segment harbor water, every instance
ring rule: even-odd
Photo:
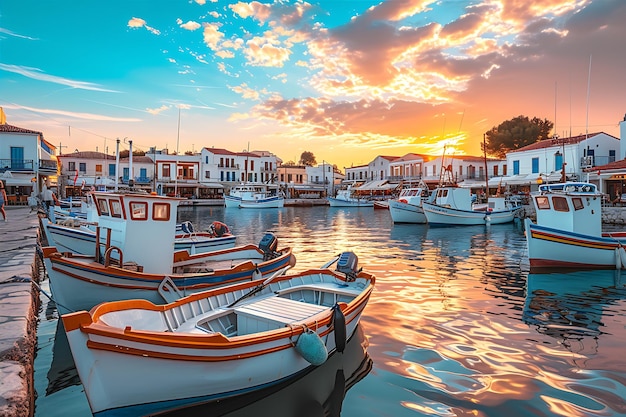
[[[626,278],[618,271],[590,271],[565,274],[529,274],[524,234],[521,223],[453,228],[393,224],[388,211],[369,208],[333,208],[322,206],[258,210],[216,207],[179,207],[179,221],[191,221],[197,230],[207,228],[214,219],[226,223],[237,237],[238,244],[258,243],[267,231],[276,234],[280,247],[291,246],[297,259],[296,271],[319,267],[338,253],[349,250],[358,254],[360,266],[377,276],[376,287],[361,320],[360,328],[344,353],[332,356],[325,364],[287,384],[234,401],[199,405],[169,414],[179,416],[341,416],[346,417],[401,416],[626,416]],[[35,365],[36,417],[90,417],[89,407],[73,365],[72,358],[53,304],[43,294]]]

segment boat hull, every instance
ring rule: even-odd
[[[359,199],[352,199],[348,200],[339,198],[331,197],[327,197],[330,207],[358,207],[356,208],[365,207],[373,207],[373,202],[371,201]]]
[[[280,208],[284,207],[284,197],[267,197],[269,198],[255,199],[248,199],[242,198],[239,203],[239,208],[254,208],[258,209],[265,208]]]
[[[100,303],[110,301],[136,299],[145,299],[159,305],[166,302],[159,292],[159,285],[168,276],[178,288],[185,295],[236,282],[245,281],[266,277],[280,270],[295,265],[295,260],[290,249],[284,250],[280,256],[267,261],[263,261],[263,255],[256,250],[238,251],[236,255],[228,251],[234,251],[238,248],[201,255],[209,267],[212,262],[222,262],[231,257],[230,268],[213,270],[207,267],[203,272],[180,274],[167,273],[151,274],[110,266],[106,266],[88,259],[75,256],[66,257],[54,252],[56,248],[44,248],[44,262],[50,281],[51,292],[61,314],[81,310],[88,310]]]
[[[451,226],[474,225],[478,225],[501,224],[508,223],[513,221],[520,208],[516,208],[502,211],[478,211],[462,210],[446,207],[424,202],[422,205],[428,224],[432,226]]]
[[[423,208],[420,206],[402,202],[397,200],[391,200],[389,203],[389,209],[391,217],[394,223],[406,223],[425,224],[427,221]]]
[[[533,272],[540,271],[570,269],[626,269],[626,237],[594,236],[565,231],[535,224],[528,217],[524,221],[530,267]]]

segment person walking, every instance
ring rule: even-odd
[[[5,188],[4,183],[3,181],[0,181],[0,212],[2,213],[4,221],[8,223],[8,221],[5,209],[5,205],[8,201]]]

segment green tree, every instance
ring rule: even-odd
[[[309,166],[313,166],[317,164],[316,159],[313,153],[309,151],[305,151],[301,154],[300,159],[300,164],[302,165]]]
[[[499,125],[486,132],[486,153],[500,158],[504,158],[507,152],[518,149],[541,140],[545,140],[551,137],[550,133],[554,125],[552,122],[546,119],[542,120],[536,117],[531,119],[521,115],[512,119],[503,122]]]

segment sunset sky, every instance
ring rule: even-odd
[[[116,138],[122,139],[122,150],[132,138],[134,149],[163,148],[182,152],[217,146],[234,151],[269,150],[285,161],[297,161],[303,151],[313,152],[318,162],[327,161],[341,167],[366,164],[379,155],[403,155],[410,152],[441,155],[445,143],[446,153],[479,155],[484,132],[506,120],[521,115],[556,121],[556,134],[567,136],[601,131],[619,137],[618,124],[626,114],[626,0],[399,0],[393,1],[347,0],[244,2],[217,0],[137,0],[79,1],[3,0],[0,6],[0,102],[11,125],[42,131],[46,139],[67,152],[97,150],[114,154]]]

